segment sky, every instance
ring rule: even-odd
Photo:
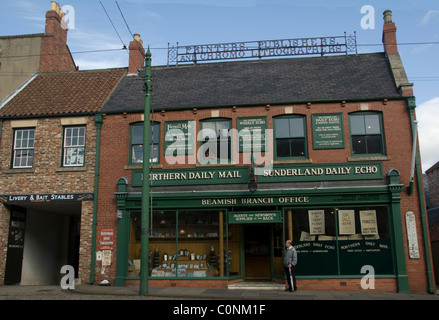
[[[340,36],[356,32],[358,53],[382,52],[383,11],[391,9],[397,29],[398,49],[410,82],[414,83],[414,92],[417,104],[416,111],[418,122],[422,166],[423,172],[439,161],[439,74],[439,0],[433,0],[292,0],[100,0],[65,0],[57,2],[64,9],[69,27],[67,43],[80,70],[121,67],[128,67],[128,53],[123,47],[128,47],[134,33],[140,34],[145,48],[149,46],[152,54],[152,65],[167,65],[168,44],[174,45],[178,42],[180,46],[188,45],[318,37]],[[0,36],[39,33],[44,33],[45,14],[50,8],[50,0],[25,0],[7,1],[1,0],[0,5]]]

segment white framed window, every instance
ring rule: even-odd
[[[85,140],[86,130],[85,126],[78,126],[74,127],[65,127],[64,130],[63,155],[63,166],[67,167],[78,166],[84,166],[85,154]]]
[[[14,134],[13,155],[13,163],[12,168],[32,168],[33,166],[34,149],[35,137],[35,128],[28,128],[26,129],[16,129]]]

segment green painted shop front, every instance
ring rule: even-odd
[[[208,185],[196,190],[153,189],[151,196],[149,244],[150,262],[150,279],[196,280],[269,279],[284,279],[282,260],[285,240],[290,239],[298,252],[297,279],[363,278],[372,266],[375,277],[396,279],[400,293],[409,290],[405,264],[400,205],[400,194],[403,188],[399,181],[399,172],[393,169],[381,177],[381,184],[363,185],[353,179],[337,186],[314,188],[289,188],[284,184],[274,187],[272,182],[258,182],[256,190],[249,191],[243,181],[249,182],[249,175],[244,176],[234,191],[221,190],[226,184],[215,184],[213,189]],[[119,209],[117,251],[117,266],[116,285],[125,285],[125,281],[139,279],[141,192],[135,192],[125,177],[118,181],[118,191],[115,195]],[[131,184],[136,185],[134,173]],[[218,173],[220,169],[209,169]],[[241,169],[245,172],[250,168]],[[176,170],[174,174],[182,173]]]

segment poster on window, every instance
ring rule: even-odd
[[[309,218],[310,234],[312,235],[325,234],[325,227],[324,210],[309,210],[308,212]]]
[[[360,212],[361,233],[364,235],[378,235],[377,221],[376,216],[376,211],[374,210],[365,210]]]
[[[338,211],[339,223],[339,234],[342,235],[351,235],[355,234],[355,214],[354,210],[340,210]]]

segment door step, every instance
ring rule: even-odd
[[[281,284],[272,282],[240,282],[238,283],[230,284],[228,285],[228,289],[234,289],[247,290],[245,289],[252,290],[284,290],[285,288],[285,284]]]

